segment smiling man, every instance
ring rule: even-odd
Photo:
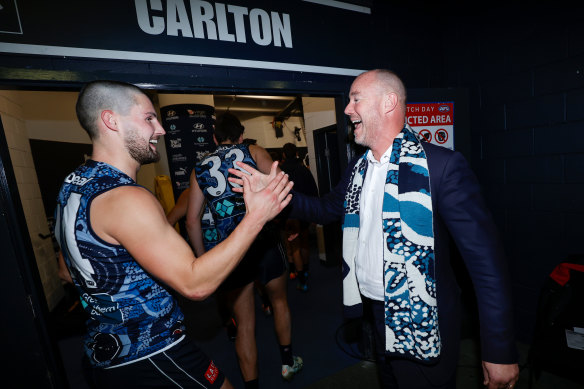
[[[239,262],[266,222],[279,213],[289,202],[291,185],[285,175],[276,173],[276,164],[271,168],[272,181],[263,191],[247,190],[244,198],[247,212],[240,224],[224,242],[197,258],[187,243],[168,222],[161,206],[148,190],[136,184],[136,176],[141,165],[158,161],[157,141],[165,134],[150,100],[144,92],[133,85],[110,81],[96,81],[88,84],[81,90],[77,103],[77,115],[81,125],[90,135],[93,146],[92,158],[67,177],[58,196],[55,233],[74,284],[79,292],[83,306],[89,315],[84,343],[88,377],[97,387],[110,388],[150,387],[227,388],[233,387],[213,362],[196,347],[185,333],[184,316],[169,288],[190,299],[197,300],[205,299],[220,285]],[[243,184],[249,189],[249,181]]]
[[[484,382],[489,389],[513,387],[518,377],[517,353],[515,349],[509,279],[503,250],[492,218],[482,198],[479,185],[467,162],[460,153],[421,141],[406,123],[406,90],[401,80],[393,72],[381,69],[363,73],[353,81],[350,91],[350,100],[345,110],[354,126],[355,142],[366,147],[367,151],[350,165],[338,185],[319,200],[295,192],[290,216],[323,224],[343,218],[343,301],[347,317],[364,316],[372,320],[380,378],[384,388],[454,388],[456,384],[456,367],[458,362],[461,315],[460,291],[450,260],[450,235],[454,238],[473,281],[479,309]],[[253,185],[256,189],[263,186],[261,175],[246,165],[239,166],[253,174]],[[241,171],[231,169],[230,173],[243,178]]]

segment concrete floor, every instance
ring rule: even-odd
[[[381,389],[376,379],[376,367],[374,363],[368,362],[360,362],[318,382],[305,387],[305,389]],[[470,339],[463,339],[461,343],[461,356],[457,373],[457,389],[483,389],[482,380],[482,372],[478,355],[478,350],[476,342]],[[533,382],[531,388],[529,386],[529,369],[526,365],[527,356],[529,345],[517,343],[520,356],[520,377],[516,389],[583,389],[584,385],[569,380],[544,371],[541,374],[539,380]]]
[[[322,265],[314,252],[311,257],[310,289],[308,293],[297,292],[294,280],[289,283],[288,299],[292,312],[293,327],[296,338],[294,349],[305,361],[304,369],[292,382],[282,383],[280,372],[280,360],[274,336],[272,317],[263,317],[258,299],[258,315],[256,319],[260,365],[262,369],[263,388],[270,389],[284,388],[292,389],[379,389],[375,363],[361,360],[353,342],[338,334],[345,333],[338,330],[344,327],[341,310],[341,273],[339,269]],[[203,302],[193,302],[184,307],[186,320],[201,348],[211,356],[225,372],[237,389],[243,387],[232,343],[228,339],[217,315],[215,302],[210,300]],[[80,370],[82,321],[70,313],[68,318],[60,319],[58,327],[62,332],[59,343],[71,389],[88,389]],[[472,331],[463,332],[457,378],[457,389],[482,389],[482,372],[477,344],[470,335]],[[518,343],[521,371],[517,389],[584,389],[584,386],[543,371],[539,380],[529,387],[530,370],[526,364],[529,345]],[[353,333],[347,328],[346,333]]]

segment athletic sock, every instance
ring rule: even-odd
[[[259,389],[259,381],[256,377],[256,379],[249,381],[244,382],[244,388],[247,389]]]
[[[280,345],[280,352],[283,366],[284,365],[292,366],[294,364],[292,352],[292,346],[290,345]]]
[[[299,271],[298,274],[298,278],[300,283],[304,285],[305,283],[306,285],[307,277],[307,272],[305,271]]]

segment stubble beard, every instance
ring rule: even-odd
[[[144,140],[137,135],[136,131],[130,131],[126,137],[125,141],[126,143],[126,148],[133,159],[137,161],[140,165],[144,165],[157,162],[160,160],[160,156],[158,152],[152,149],[149,142]]]

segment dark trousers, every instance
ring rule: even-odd
[[[169,349],[129,364],[109,369],[95,368],[90,367],[88,358],[84,359],[85,376],[89,383],[91,388],[119,389],[168,388],[174,387],[198,389],[218,389],[223,385],[225,378],[224,373],[218,369],[210,359],[187,337]]]
[[[456,376],[455,371],[444,371],[440,375],[445,378],[438,380],[441,382],[433,382],[428,378],[436,376],[436,369],[440,369],[440,364],[434,365],[425,365],[412,360],[385,357],[385,319],[384,306],[383,302],[372,300],[362,296],[364,307],[364,319],[370,323],[372,327],[377,365],[382,388],[387,389],[454,389],[456,385]]]

